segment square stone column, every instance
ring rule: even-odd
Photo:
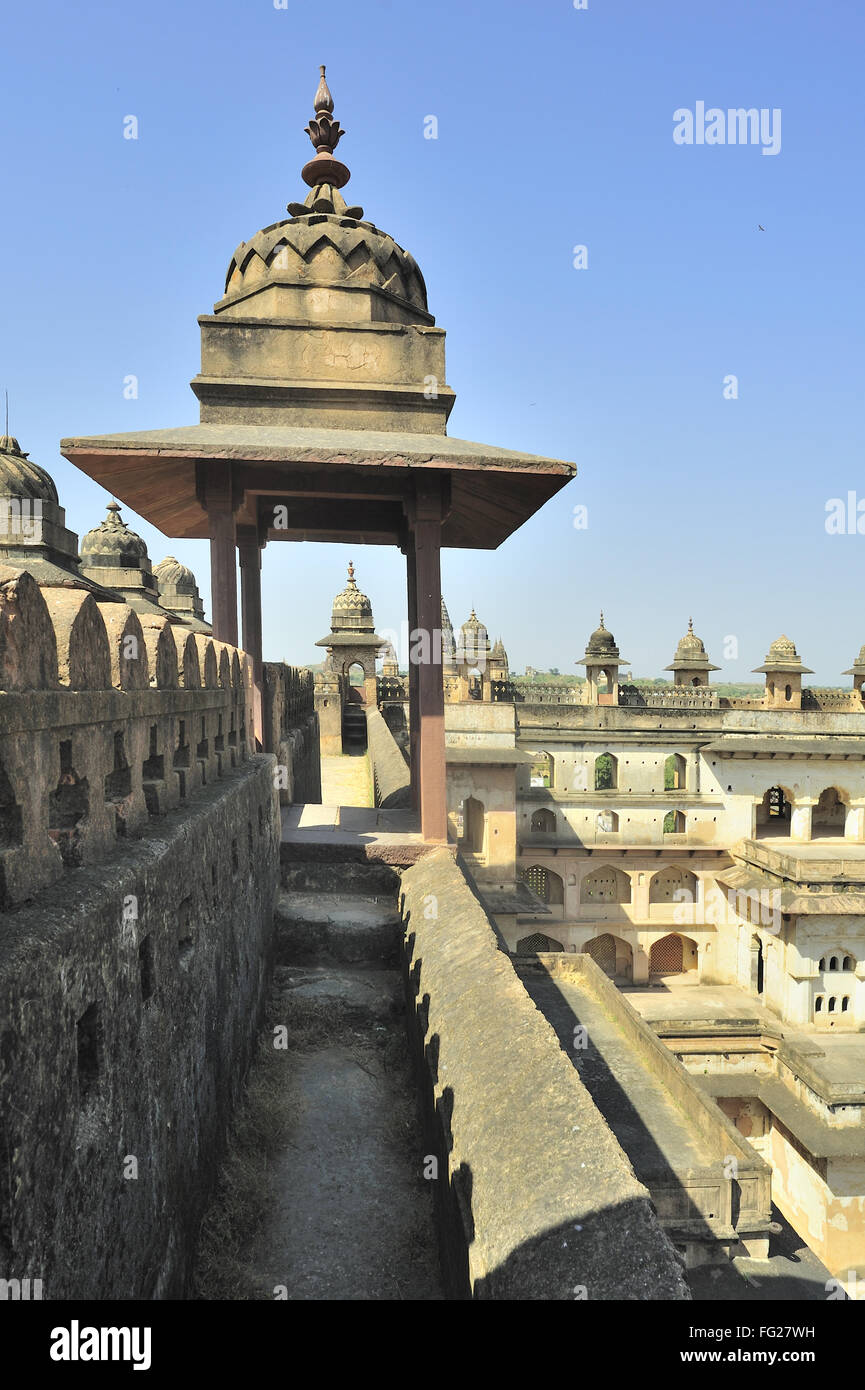
[[[240,566],[241,585],[242,637],[244,650],[253,658],[253,701],[254,733],[259,749],[263,746],[262,687],[263,679],[261,595],[261,569],[262,557],[257,530],[251,527],[237,527],[236,539]]]
[[[418,647],[423,659],[417,663],[419,729],[418,734],[419,805],[423,838],[430,842],[447,842],[446,780],[443,679],[441,641],[435,637],[441,631],[441,583],[440,560],[442,513],[442,490],[438,478],[418,480],[413,522],[415,553]]]
[[[212,626],[215,640],[238,646],[235,511],[231,463],[213,460],[208,462],[206,469],[198,465],[198,495],[207,509],[210,537]]]

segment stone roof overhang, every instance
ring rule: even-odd
[[[814,1157],[840,1158],[865,1156],[865,1130],[861,1125],[829,1126],[789,1089],[784,1082],[775,1077],[738,1072],[734,1075],[711,1074],[698,1077],[700,1086],[714,1097],[735,1096],[755,1096],[786,1126]],[[832,1096],[837,1104],[839,1100],[854,1101],[863,1095],[863,1087],[832,1087],[848,1094]],[[736,1051],[732,1043],[730,1051]]]
[[[446,745],[445,754],[447,763],[467,765],[492,765],[513,766],[533,763],[537,759],[531,754],[515,748],[492,748],[453,746]]]
[[[792,738],[777,738],[758,730],[750,736],[725,735],[701,745],[703,753],[712,752],[731,757],[748,757],[764,759],[781,758],[849,759],[854,758],[865,758],[865,732],[861,738],[851,737],[816,736],[812,734],[805,734]]]
[[[361,631],[353,633],[349,631],[342,631],[337,633],[331,633],[315,642],[316,646],[327,648],[371,647],[377,650],[386,645],[386,640],[373,633]]]
[[[828,884],[809,892],[801,883],[789,886],[778,879],[748,867],[738,866],[715,875],[718,882],[736,892],[753,897],[756,902],[767,909],[776,909],[784,914],[797,916],[865,915],[865,891],[850,891],[844,884],[841,891],[832,891]]]
[[[690,657],[686,657],[675,661],[662,669],[669,671],[682,670],[705,671],[716,671],[722,668],[710,662],[705,654],[703,657],[698,656]]]
[[[168,537],[205,538],[210,534],[202,493],[209,465],[232,464],[238,523],[258,526],[273,504],[288,501],[289,528],[265,531],[267,539],[316,540],[400,545],[405,536],[405,504],[413,501],[417,479],[432,472],[448,482],[441,544],[450,548],[495,549],[576,475],[575,464],[440,435],[384,431],[325,429],[268,425],[201,424],[176,428],[63,439],[60,448],[64,456]]]

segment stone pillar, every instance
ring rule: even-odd
[[[418,732],[419,802],[422,836],[428,842],[447,842],[447,833],[443,679],[441,645],[434,638],[441,627],[441,587],[440,560],[442,509],[441,483],[437,478],[418,481],[414,527],[417,586],[417,627],[425,636],[422,654],[428,658],[417,665],[419,728]]]
[[[254,732],[259,748],[263,747],[262,694],[263,671],[262,652],[261,583],[261,550],[256,529],[249,527],[242,527],[237,529],[237,540],[241,579],[242,636],[244,649],[253,659],[253,712]]]
[[[409,533],[405,548],[407,579],[407,608],[409,643],[408,661],[410,778],[412,806],[417,810],[419,806],[418,783],[419,756],[418,751],[419,717],[418,704],[418,667],[412,659],[415,642],[413,635],[418,626],[417,615],[417,584],[414,534]]]
[[[861,804],[851,803],[847,811],[845,822],[845,839],[861,842],[865,837],[865,808]]]
[[[238,643],[237,608],[235,519],[231,467],[230,463],[213,460],[202,473],[210,536],[212,624],[214,638],[236,647]]]
[[[801,842],[808,841],[812,838],[811,834],[813,802],[800,801],[791,808],[790,839]]]

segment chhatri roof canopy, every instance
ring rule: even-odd
[[[236,249],[228,266],[224,294],[201,323],[202,369],[191,384],[201,404],[199,425],[62,440],[61,450],[66,457],[169,537],[208,537],[209,480],[229,478],[235,524],[256,528],[260,541],[282,539],[401,543],[418,479],[434,480],[442,496],[442,546],[494,549],[574,476],[573,464],[452,438],[445,431],[455,397],[445,378],[444,333],[429,312],[423,276],[412,256],[344,200],[341,191],[351,175],[334,153],[342,133],[322,70],[308,132],[316,152],[301,173],[310,191],[304,203],[289,203],[287,218],[266,227]]]

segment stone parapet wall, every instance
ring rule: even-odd
[[[275,754],[277,763],[277,782],[280,804],[286,805],[296,802],[321,802],[321,781],[319,747],[319,717],[315,707],[315,683],[313,673],[304,669],[289,667],[282,663],[264,663],[262,689],[264,750]]]
[[[157,615],[139,615],[122,602],[102,602],[75,586],[40,588],[29,572],[0,567],[0,1173],[0,1278],[42,1278],[45,1299],[182,1297],[203,1205],[210,1192],[230,1116],[248,1067],[269,973],[274,903],[278,880],[279,825],[274,758],[253,753],[252,662],[244,653]],[[307,674],[282,668],[272,681],[280,753],[296,786],[318,774],[317,723]]]
[[[589,993],[593,995],[626,1036],[633,1053],[660,1081],[699,1136],[708,1153],[722,1166],[735,1160],[735,1175],[738,1186],[738,1203],[733,1222],[737,1229],[748,1232],[762,1232],[771,1219],[771,1170],[712,1099],[700,1087],[677,1058],[588,954],[548,953],[538,958],[551,976],[576,976]]]
[[[0,725],[0,911],[24,902],[77,866],[97,862],[147,825],[149,818],[175,810],[197,790],[244,762],[252,748],[251,661],[244,653],[162,618],[140,617],[125,604],[97,603],[91,594],[79,589],[39,588],[28,572],[0,568]]]
[[[182,807],[145,826],[140,838],[125,840],[100,864],[85,864],[0,920],[0,1277],[43,1279],[44,1299],[145,1299],[183,1297],[202,1210],[213,1183],[227,1127],[250,1061],[268,976],[279,847],[271,757],[256,756],[192,793]]]
[[[405,758],[390,729],[378,709],[367,707],[365,711],[367,727],[367,746],[373,779],[376,805],[390,809],[409,807],[411,803],[410,772]]]
[[[419,1064],[428,1141],[439,1159],[437,1190],[445,1272],[451,1296],[484,1299],[688,1299],[679,1259],[659,1224],[649,1198],[550,1028],[526,993],[487,916],[447,849],[431,851],[402,876],[401,908],[404,926],[410,1030]]]

